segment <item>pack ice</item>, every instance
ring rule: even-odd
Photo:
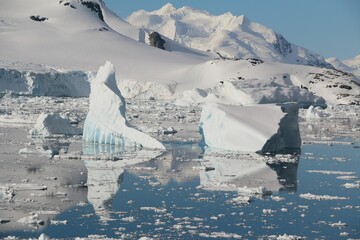
[[[100,67],[96,77],[91,83],[91,90],[89,99],[90,103],[89,111],[84,124],[83,135],[83,140],[89,142],[95,143],[119,145],[136,147],[140,146],[152,149],[165,149],[165,147],[159,142],[148,135],[141,132],[130,126],[125,117],[126,107],[126,103],[117,85],[115,77],[115,69],[112,63],[106,61],[105,65]]]
[[[201,116],[199,130],[202,136],[202,144],[212,148],[224,149],[234,151],[258,152],[263,153],[279,153],[291,149],[296,149],[300,148],[301,142],[298,121],[298,104],[294,103],[276,104],[267,104],[248,106],[234,106],[211,103],[209,103],[203,107]]]

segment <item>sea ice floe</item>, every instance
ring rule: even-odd
[[[305,237],[294,235],[282,234],[284,235],[271,235],[264,239],[273,240],[301,240],[306,239]]]
[[[343,187],[348,188],[360,188],[360,183],[358,182],[356,183],[346,183],[342,185]]]
[[[203,107],[201,116],[199,130],[203,138],[202,143],[208,147],[236,151],[271,153],[276,153],[286,151],[286,149],[300,149],[301,141],[298,122],[298,105],[294,103],[282,104],[269,104],[246,106],[233,106],[209,103]]]
[[[84,124],[83,136],[83,140],[94,143],[119,145],[128,146],[141,146],[152,149],[165,149],[165,147],[159,142],[148,135],[141,132],[130,126],[125,117],[126,111],[126,102],[119,89],[115,77],[115,68],[110,62],[106,62],[105,65],[100,67],[96,77],[91,83],[90,104],[90,108]]]
[[[309,193],[305,193],[307,194],[300,194],[300,197],[305,199],[312,200],[348,200],[348,198],[346,197],[335,196],[325,195],[317,195]]]
[[[39,225],[44,225],[44,221],[40,219],[39,220],[39,215],[37,214],[32,214],[34,215],[30,215],[30,216],[19,219],[17,222],[24,224]]]
[[[329,175],[352,175],[356,173],[354,172],[350,172],[338,171],[322,170],[306,170],[307,172],[312,173],[317,173]]]
[[[0,202],[3,201],[10,202],[14,196],[15,195],[14,191],[15,190],[10,187],[0,187]]]

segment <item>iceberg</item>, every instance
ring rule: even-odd
[[[50,113],[46,114],[42,112],[39,116],[33,129],[30,130],[29,133],[32,136],[40,136],[47,137],[55,134],[64,135],[79,135],[81,134],[81,130],[71,125],[70,120],[56,113]]]
[[[207,103],[203,108],[200,121],[199,131],[202,136],[202,145],[207,147],[235,151],[255,152],[264,153],[283,153],[295,149],[299,149],[301,145],[301,141],[298,120],[298,104],[294,103],[276,104],[263,104],[248,106],[234,106],[211,103]]]
[[[83,140],[89,142],[94,143],[118,145],[136,147],[143,147],[151,149],[160,149],[164,150],[165,148],[160,142],[148,135],[137,130],[129,125],[125,117],[126,109],[126,102],[117,85],[115,77],[115,70],[113,64],[107,61],[105,65],[100,67],[96,77],[91,83],[90,102],[90,108],[84,124],[83,135]]]

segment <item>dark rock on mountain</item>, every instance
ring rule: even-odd
[[[46,20],[48,20],[48,18],[39,16],[40,15],[35,15],[37,16],[31,15],[33,16],[29,16],[31,17],[29,18],[35,21],[42,22]]]
[[[164,46],[165,42],[166,43],[164,39],[162,39],[161,35],[157,32],[151,32],[149,35],[150,46],[156,47],[161,49],[166,50]]]

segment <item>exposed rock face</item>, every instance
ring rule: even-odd
[[[280,34],[276,34],[276,40],[274,44],[274,47],[276,51],[284,57],[293,52],[292,51],[291,44],[281,35]]]
[[[149,35],[150,46],[156,47],[161,49],[166,50],[164,46],[165,42],[166,44],[165,40],[162,39],[161,35],[157,32],[151,32]]]
[[[30,19],[34,20],[35,21],[42,22],[46,20],[48,20],[48,18],[44,17],[42,17],[38,15],[34,16],[36,15],[32,15],[31,17],[30,15]]]
[[[96,12],[100,20],[104,21],[103,12],[102,14],[101,6],[97,3],[90,1],[85,1],[81,0],[81,2],[80,3],[90,9],[91,11]]]

